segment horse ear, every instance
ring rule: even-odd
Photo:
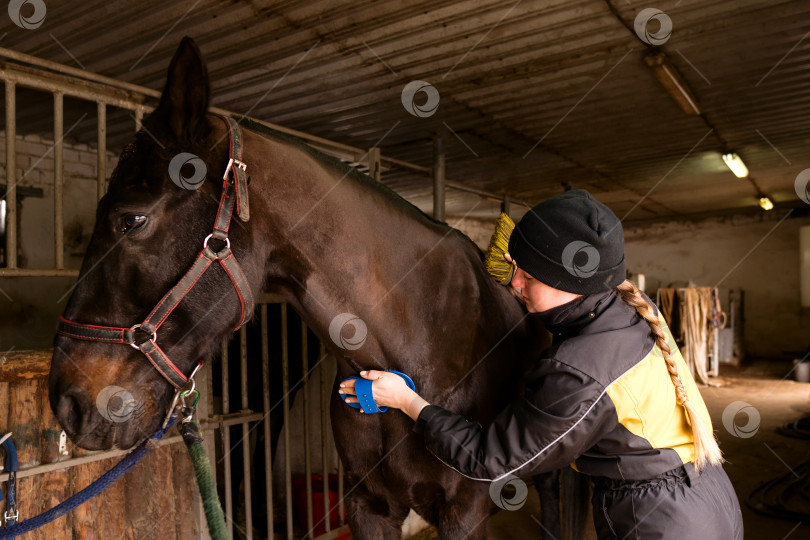
[[[200,51],[194,40],[184,36],[169,66],[166,84],[154,116],[165,120],[176,137],[182,141],[192,141],[205,135],[208,127],[206,117],[210,96],[210,91],[207,70]]]

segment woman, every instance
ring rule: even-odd
[[[361,372],[362,377],[373,380],[372,393],[377,405],[399,408],[417,422],[413,430],[423,435],[427,448],[443,462],[471,479],[497,482],[513,476],[525,477],[569,465],[594,479],[594,521],[599,538],[742,539],[742,519],[736,495],[721,465],[722,458],[712,431],[710,417],[696,385],[666,325],[651,301],[626,279],[622,225],[613,212],[581,189],[556,196],[532,208],[514,229],[509,241],[510,262],[516,266],[511,284],[530,312],[541,318],[554,341],[525,376],[526,391],[499,414],[491,425],[484,427],[424,400],[398,376],[380,371]],[[341,382],[340,394],[353,396],[355,380]]]

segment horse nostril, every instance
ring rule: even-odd
[[[57,409],[57,418],[69,436],[73,437],[81,431],[82,421],[85,416],[86,412],[81,405],[82,399],[73,392],[69,391],[59,397]]]

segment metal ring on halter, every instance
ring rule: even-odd
[[[196,390],[196,385],[195,376],[196,374],[202,366],[204,362],[199,362],[195,367],[192,372],[188,377],[188,384],[186,388],[178,391],[183,395],[188,395]]]
[[[203,247],[204,249],[208,247],[208,242],[211,237],[212,239],[213,234],[209,234],[204,240]],[[225,240],[227,249],[230,249],[230,241],[227,237],[223,240]]]
[[[151,337],[149,341],[156,342],[157,336],[157,330],[154,330]],[[133,332],[140,328],[141,328],[142,324],[137,324],[135,325],[134,325],[129,329],[133,331]],[[137,344],[133,342],[134,343],[130,343],[130,346],[137,350],[140,350],[140,344]]]
[[[197,364],[188,378],[192,383],[192,387],[188,390],[192,392],[195,388],[195,376],[199,370],[203,366],[203,362],[202,361],[197,363]]]
[[[196,389],[196,383],[192,373],[192,377],[191,375],[188,380],[190,384],[191,385],[186,388],[182,390],[181,391],[181,397],[183,397],[195,391]]]

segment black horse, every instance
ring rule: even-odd
[[[544,346],[545,331],[506,290],[486,274],[480,250],[462,233],[429,217],[377,182],[303,146],[244,122],[241,132],[249,181],[250,221],[232,225],[229,234],[230,247],[243,272],[242,295],[236,294],[228,273],[216,265],[201,276],[154,336],[146,332],[187,376],[199,360],[209,355],[253,307],[244,292],[265,290],[282,295],[338,360],[338,380],[364,369],[395,369],[411,375],[422,397],[485,424],[517,394],[522,372]],[[209,86],[206,68],[193,41],[185,37],[173,58],[159,105],[123,152],[98,209],[94,232],[64,318],[86,324],[128,328],[144,320],[157,302],[188,271],[218,215],[223,174],[229,159],[228,131],[222,119],[208,114]],[[400,538],[400,526],[411,507],[438,527],[442,538],[484,538],[491,505],[488,483],[467,480],[429,454],[412,430],[412,421],[398,412],[362,416],[341,402],[334,385],[331,408],[334,439],[347,476],[347,513],[356,538]],[[50,376],[50,402],[58,419],[72,440],[86,449],[129,448],[158,427],[175,391],[136,348],[58,335]],[[172,159],[183,151],[198,156],[208,176],[196,189],[181,189],[169,176]],[[111,385],[126,388],[135,402],[126,421],[110,421],[96,408],[98,394]],[[334,334],[334,329],[349,313],[366,334]]]

